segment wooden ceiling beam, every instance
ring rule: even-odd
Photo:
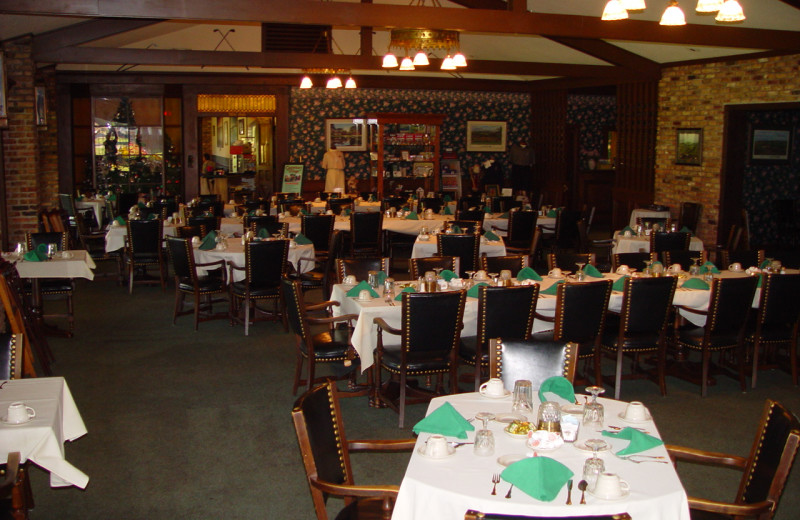
[[[121,2],[114,0],[38,0],[34,3],[15,0],[0,0],[0,13],[98,17],[110,17],[218,21],[267,21],[276,23],[319,24],[351,27],[356,26],[419,28],[422,19],[426,27],[483,33],[540,35],[550,37],[568,37],[761,49],[800,49],[800,31],[753,29],[741,27],[690,24],[678,27],[664,27],[654,21],[632,20],[605,23],[597,16],[585,16],[478,9],[447,8],[300,0],[289,2],[282,0],[227,0],[223,2],[154,2],[150,0],[128,0]]]
[[[800,9],[800,0],[780,0],[784,3],[788,5],[797,9]]]
[[[600,40],[582,38],[552,37],[551,40],[612,64],[615,65],[639,71],[644,75],[651,75],[657,78],[660,73],[661,67],[659,63],[653,61],[604,41]]]
[[[160,20],[115,19],[106,18],[87,21],[71,25],[34,36],[33,41],[33,53],[66,47],[75,46],[158,23]]]

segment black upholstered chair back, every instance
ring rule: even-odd
[[[657,231],[650,234],[650,251],[653,252],[660,253],[667,250],[688,250],[690,242],[690,234],[685,232],[669,232]]]
[[[329,198],[327,202],[330,210],[336,215],[341,215],[345,209],[353,210],[353,198]]]
[[[765,254],[766,258],[770,258],[781,261],[782,265],[787,268],[800,269],[800,251],[778,250],[774,250],[766,249]]]
[[[270,212],[271,206],[271,202],[267,200],[260,200],[258,201],[247,201],[237,206],[237,212],[242,215],[246,215],[257,210],[261,209],[267,216]]]
[[[410,275],[412,280],[416,280],[428,271],[432,271],[436,268],[440,267],[444,269],[450,270],[455,272],[456,257],[452,256],[435,256],[437,257],[413,258],[410,259]]]
[[[131,254],[136,258],[141,256],[146,257],[151,257],[160,254],[163,231],[163,222],[160,220],[130,220],[127,222],[128,232],[128,243]]]
[[[490,340],[489,353],[490,377],[502,379],[506,388],[511,392],[517,380],[531,380],[533,391],[537,392],[542,383],[551,376],[562,376],[573,382],[577,363],[578,349],[577,344],[560,341],[530,341],[521,339],[505,338],[494,338]]]
[[[286,199],[278,201],[277,206],[278,211],[282,213],[289,211],[291,215],[295,216],[300,213],[304,206],[304,201],[301,199]]]
[[[269,229],[271,225],[276,228],[279,223],[277,216],[271,215],[267,215],[255,216],[243,215],[243,224],[244,228],[252,228],[252,225],[255,224],[257,230],[261,228],[265,228]]]
[[[459,276],[463,278],[466,277],[466,272],[476,270],[478,263],[478,254],[480,243],[480,236],[473,234],[439,234],[437,237],[437,252],[438,256],[451,256],[460,258],[459,265]]]
[[[641,271],[646,267],[646,261],[653,261],[657,260],[657,256],[655,253],[641,252],[633,252],[631,253],[615,253],[612,257],[612,272],[616,272],[617,268],[622,265],[627,265],[629,268]]]
[[[693,233],[696,233],[699,220],[702,209],[702,204],[690,202],[682,202],[680,206],[679,221],[679,227],[681,230],[684,226]]]
[[[758,320],[763,327],[785,329],[787,332],[791,330],[800,318],[800,274],[764,274],[762,282]]]
[[[438,214],[443,206],[443,200],[438,197],[426,197],[419,200],[420,207],[420,211],[423,211],[427,209],[431,209],[434,213]]]
[[[360,249],[373,248],[377,251],[381,243],[382,229],[383,213],[379,212],[356,212],[351,215],[350,225],[351,231],[351,244],[354,252]]]
[[[374,271],[378,272],[382,270],[390,277],[389,264],[390,266],[390,258],[337,258],[336,263],[337,283],[342,283],[345,277],[350,275],[355,276],[358,281],[367,281],[369,271]]]
[[[74,217],[76,214],[76,210],[74,204],[74,200],[70,194],[59,193],[58,196],[61,209],[66,212],[69,217]]]
[[[528,286],[500,287],[480,286],[479,291],[478,318],[478,338],[482,345],[488,345],[489,339],[503,336],[528,340],[530,336],[538,297],[539,289],[538,285],[530,285]]]
[[[677,282],[677,277],[659,277],[655,278],[629,278],[625,280],[622,308],[620,322],[620,333],[625,336],[640,333],[652,333],[659,334],[666,325],[672,303]]]
[[[757,277],[744,277],[740,278],[715,278],[712,283],[707,320],[705,325],[706,335],[725,334],[737,335],[743,328],[752,305],[758,279]]]
[[[759,429],[755,438],[747,465],[744,471],[735,503],[755,503],[767,500],[772,501],[777,505],[797,453],[800,440],[800,424],[796,416],[778,402],[768,399],[766,402]]]
[[[199,210],[203,213],[210,213],[216,217],[222,217],[224,213],[224,203],[220,201],[201,200],[198,204]]]
[[[218,194],[202,194],[198,197],[200,202],[216,202],[220,201],[220,195]]]
[[[663,217],[637,217],[636,222],[637,225],[641,225],[645,229],[649,228],[655,230],[666,232],[668,228],[669,224],[671,224],[671,219]]]
[[[304,301],[302,291],[302,286],[300,281],[284,278],[281,283],[281,289],[282,295],[286,308],[286,315],[288,324],[292,332],[304,342],[308,336],[308,331],[304,316]]]
[[[451,291],[447,292],[421,293],[402,293],[402,331],[401,344],[404,360],[413,360],[417,356],[445,356],[456,348],[460,338],[463,315],[466,298],[466,291]]]
[[[221,219],[216,216],[194,216],[188,218],[187,221],[188,225],[204,225],[209,232],[212,230],[220,230]]]
[[[666,250],[661,252],[661,260],[666,267],[677,263],[681,265],[682,269],[688,271],[690,266],[694,264],[694,260],[692,259],[698,258],[701,265],[707,261],[707,255],[705,251],[694,251],[686,249],[680,250]]]
[[[474,234],[476,229],[478,229],[480,234],[482,231],[482,225],[479,221],[461,220],[456,219],[449,222],[450,228],[457,226],[460,231],[456,230],[455,233]]]
[[[195,284],[197,280],[193,250],[190,239],[171,237],[167,237],[167,247],[173,268],[174,273],[177,278],[188,283]]]
[[[266,221],[262,223],[252,222],[251,223],[248,229],[258,236],[261,230],[264,230],[268,236],[272,236],[281,232],[285,238],[289,236],[289,226],[288,222],[270,221]]]
[[[327,252],[329,248],[329,244],[334,227],[335,215],[303,215],[301,219],[301,233],[313,242],[314,248],[316,252]]]
[[[477,195],[471,196],[464,196],[459,199],[458,208],[461,210],[469,210],[470,208],[474,208],[483,212],[483,205],[481,200],[481,196]]]
[[[759,267],[765,259],[765,250],[736,250],[722,249],[720,253],[721,260],[718,266],[721,269],[728,269],[731,263],[740,263],[743,269],[745,269],[752,266]]]
[[[551,270],[556,267],[566,271],[576,272],[578,268],[577,263],[596,265],[596,255],[593,253],[550,253],[547,258],[548,262],[548,270]]]
[[[564,249],[576,247],[580,238],[578,223],[583,217],[583,211],[577,210],[561,209],[558,213],[556,222],[555,237],[555,244],[558,249]]]
[[[207,235],[207,231],[204,225],[197,225],[193,226],[183,226],[176,228],[178,238],[186,238],[190,239],[196,236],[202,238]]]
[[[245,263],[247,280],[251,287],[278,287],[282,278],[287,274],[288,264],[289,239],[284,240],[252,241],[247,243],[245,251]]]
[[[407,199],[400,197],[387,197],[382,200],[381,208],[383,212],[391,208],[396,208],[394,209],[399,210],[407,203]]]
[[[138,201],[138,193],[118,193],[117,196],[117,215],[122,216],[127,216],[131,207],[137,205]]]
[[[503,270],[511,270],[512,276],[516,276],[519,271],[530,264],[529,259],[529,255],[509,255],[496,257],[482,256],[480,258],[480,268],[488,272],[499,273]]]
[[[163,220],[170,216],[175,212],[176,212],[178,207],[177,202],[173,199],[165,199],[162,201],[156,201],[152,202],[150,212],[154,213]]]
[[[592,341],[602,332],[612,284],[611,279],[596,282],[566,283],[558,285],[555,323],[554,330],[554,340],[564,342],[568,341],[580,343]]]
[[[500,213],[508,211],[512,208],[517,207],[521,207],[522,201],[515,201],[513,197],[507,196],[498,196],[491,199],[492,206],[491,207],[492,212],[496,213]]]
[[[455,219],[459,221],[472,221],[479,222],[482,228],[485,215],[483,208],[479,208],[474,210],[464,209],[457,210],[455,215]]]
[[[509,220],[507,236],[505,241],[506,245],[517,248],[529,248],[536,228],[538,216],[538,212],[534,211],[524,211],[520,210],[509,213]]]
[[[27,247],[29,251],[33,250],[37,247],[42,244],[46,245],[51,243],[56,244],[58,251],[63,251],[68,249],[67,232],[27,232],[26,237]]]
[[[22,334],[0,333],[0,380],[18,379],[21,375],[23,348]]]

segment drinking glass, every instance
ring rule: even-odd
[[[582,422],[585,427],[598,431],[602,430],[604,418],[604,409],[603,405],[597,402],[597,396],[605,391],[602,387],[596,386],[590,386],[585,389],[592,394],[592,401],[585,404],[583,418]]]
[[[477,430],[476,432],[474,444],[474,454],[478,456],[489,456],[494,453],[495,445],[494,437],[492,431],[486,429]]]
[[[47,245],[47,252],[46,254],[48,259],[52,259],[55,255],[58,250],[57,244],[53,243],[51,243]]]
[[[577,269],[576,274],[576,280],[579,281],[583,281],[585,277],[585,273],[583,269],[586,264],[587,263],[581,262],[576,262]]]
[[[512,412],[520,413],[524,415],[532,414],[533,393],[531,381],[527,380],[516,380],[514,388],[512,406]]]
[[[561,420],[560,406],[556,403],[551,401],[546,401],[539,406],[538,414],[537,429],[552,432],[560,432],[561,428],[560,424]]]
[[[495,419],[495,414],[488,412],[480,412],[475,415],[475,419],[482,421],[483,425],[483,430],[488,430],[488,421]]]
[[[593,450],[593,456],[587,459],[585,462],[583,470],[583,477],[587,482],[587,488],[591,491],[593,491],[597,480],[598,475],[605,471],[604,461],[597,457],[598,450],[605,448],[608,444],[601,439],[589,439],[585,441],[586,446]]]
[[[499,274],[497,273],[488,273],[488,276],[492,279],[493,283],[494,286],[498,286],[497,285]]]
[[[701,258],[699,257],[694,257],[690,259],[694,262],[692,266],[690,266],[689,273],[692,276],[696,276],[700,274],[700,262]]]
[[[473,280],[475,272],[474,270],[469,270],[471,271],[465,271],[468,277],[465,281],[465,288],[471,288],[474,282]]]

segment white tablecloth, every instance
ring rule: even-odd
[[[509,219],[500,217],[503,215],[498,213],[485,216],[483,226],[486,231],[493,230],[494,227],[500,228],[493,231],[500,236],[506,236],[509,223]],[[539,216],[537,219],[537,226],[543,226],[543,234],[554,234],[556,218],[552,217]]]
[[[411,258],[421,258],[437,256],[437,240],[435,235],[429,235],[427,239],[423,240],[418,237],[413,246]],[[498,241],[485,241],[481,240],[479,254],[485,253],[488,257],[506,256],[506,249],[502,239]]]
[[[359,212],[374,212],[381,211],[381,202],[359,202],[357,201],[354,206],[354,211]]]
[[[84,199],[79,201],[77,199],[74,203],[75,208],[78,210],[82,210],[89,209],[93,210],[98,226],[103,226],[103,214],[106,203],[105,199]]]
[[[574,474],[572,496],[573,505],[566,505],[567,490],[565,485],[552,502],[543,502],[535,499],[515,487],[510,499],[504,497],[510,486],[505,480],[498,484],[496,496],[491,495],[493,474],[502,472],[505,468],[496,461],[499,456],[510,454],[531,454],[521,439],[511,438],[502,431],[503,424],[493,421],[488,424],[494,435],[496,446],[494,455],[485,457],[474,456],[471,444],[457,448],[453,456],[440,460],[427,459],[414,450],[399,491],[392,520],[462,520],[466,511],[470,509],[493,513],[555,517],[570,515],[597,515],[627,512],[636,520],[690,520],[687,495],[672,464],[650,463],[637,464],[620,459],[607,452],[601,454],[608,472],[616,473],[630,485],[630,495],[620,500],[610,501],[598,499],[586,493],[586,505],[579,505],[580,495],[577,484],[582,478],[582,466],[590,454],[567,443],[555,451],[540,453],[566,465]],[[511,412],[511,399],[487,399],[476,393],[466,393],[432,399],[428,409],[429,413],[448,401],[465,417],[470,418],[480,411],[498,413]],[[617,416],[627,403],[601,398],[605,411],[605,425],[626,426]],[[629,444],[626,440],[605,438],[612,446],[612,451],[618,451]],[[664,445],[646,451],[648,455],[668,456]],[[587,430],[579,432],[579,442],[600,435]],[[659,435],[654,423],[648,420],[643,426],[655,436]],[[425,443],[430,434],[424,433],[419,436],[417,448]],[[468,442],[474,441],[474,432],[468,432]]]
[[[225,250],[203,250],[196,247],[194,248],[195,259],[196,263],[205,263],[223,260],[234,263],[237,267],[245,267],[245,261],[244,247],[241,243],[241,239],[228,239],[228,248]],[[288,260],[298,272],[308,272],[314,268],[315,253],[313,245],[298,245],[289,249],[288,256]],[[232,270],[233,277],[233,281],[242,281],[245,277],[245,271],[239,270]],[[203,274],[207,271],[202,268],[198,268],[199,274]],[[301,257],[304,261],[300,261]]]
[[[82,278],[93,280],[94,276],[92,270],[97,266],[89,254],[84,250],[72,250],[67,252],[71,256],[68,259],[59,257],[52,258],[54,259],[37,262],[22,260],[17,261],[11,254],[5,253],[3,255],[8,261],[15,261],[15,266],[21,278]]]
[[[125,238],[127,234],[127,226],[112,224],[108,226],[105,238],[105,252],[114,252],[125,247]],[[163,225],[163,235],[166,239],[167,236],[176,236],[177,233],[175,224],[165,222]]]
[[[74,440],[86,434],[87,430],[63,377],[49,377],[7,381],[0,392],[0,411],[4,417],[9,405],[13,402],[21,401],[35,410],[36,416],[27,423],[20,425],[7,425],[0,420],[0,460],[6,461],[9,452],[20,452],[22,462],[29,460],[44,469],[50,472],[51,487],[75,486],[85,488],[89,480],[88,476],[65,460],[64,442]]]
[[[669,210],[663,211],[656,211],[644,209],[634,209],[631,213],[629,225],[630,227],[635,229],[637,222],[637,218],[652,218],[669,219],[671,216]]]
[[[650,251],[650,236],[636,236],[628,237],[622,236],[618,230],[613,236],[614,244],[612,250],[612,254],[621,253],[646,252]],[[702,251],[704,247],[703,242],[695,236],[690,237],[690,244],[689,249],[693,251]]]

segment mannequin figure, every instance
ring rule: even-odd
[[[532,167],[534,163],[534,155],[533,150],[528,147],[527,143],[524,139],[520,139],[519,141],[511,146],[509,150],[509,160],[512,166],[511,175],[512,188],[516,191],[531,190],[532,180]]]
[[[325,192],[333,192],[335,188],[340,188],[340,191],[344,192],[346,187],[344,174],[345,160],[342,152],[336,149],[336,145],[332,144],[330,149],[324,154],[321,166],[326,169]]]

